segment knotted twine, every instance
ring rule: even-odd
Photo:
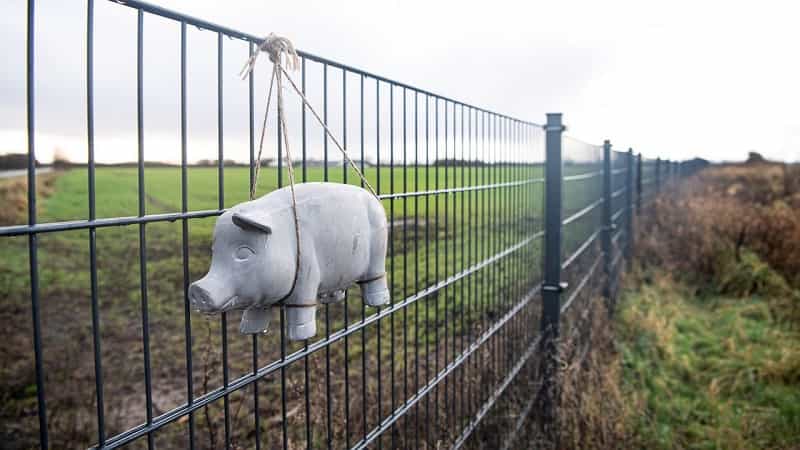
[[[344,148],[332,133],[325,122],[310,103],[302,91],[297,86],[287,70],[295,71],[299,64],[299,57],[293,44],[288,38],[278,36],[274,33],[270,33],[248,59],[240,73],[242,79],[246,78],[254,69],[257,58],[261,51],[268,53],[273,66],[267,99],[266,109],[262,128],[254,183],[251,188],[250,199],[254,199],[261,161],[262,149],[273,86],[277,84],[278,110],[278,124],[283,134],[286,151],[285,158],[287,165],[292,191],[294,193],[294,177],[291,157],[286,130],[286,121],[283,109],[282,81],[284,76],[293,89],[323,128],[327,136],[331,139],[342,154],[344,158],[354,170],[369,190],[375,197],[379,198],[377,193]]]
[[[255,52],[251,54],[240,73],[243,80],[254,71],[256,61],[261,51],[268,53],[270,60],[273,64],[261,133],[254,177],[250,192],[250,200],[254,200],[260,171],[263,146],[272,94],[273,86],[277,85],[278,127],[282,133],[285,151],[284,157],[287,165],[296,238],[296,262],[294,278],[290,291],[275,304],[280,305],[291,296],[295,289],[300,269],[300,231],[295,190],[295,181],[283,103],[283,77],[287,79],[294,90],[309,109],[350,165],[356,172],[364,184],[375,197],[379,198],[377,193],[373,188],[348,154],[295,83],[286,69],[290,71],[295,71],[299,64],[299,57],[293,44],[289,39],[270,33],[258,47]],[[301,303],[286,306],[303,307],[316,305],[316,303],[302,303],[304,299],[300,299]]]

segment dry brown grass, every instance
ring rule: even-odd
[[[589,311],[589,319],[585,322],[586,334],[582,339],[570,339],[562,344],[562,353],[565,359],[562,365],[562,384],[559,414],[559,447],[573,449],[597,449],[624,448],[631,439],[628,423],[634,408],[627,403],[621,387],[622,372],[621,359],[615,347],[615,333],[608,317],[607,311],[602,305],[602,298],[592,302],[595,307]]]
[[[683,183],[680,189],[661,196],[656,200],[653,214],[649,213],[640,225],[641,237],[638,243],[638,252],[645,263],[669,269],[702,288],[738,296],[760,295],[773,298],[776,308],[775,313],[793,321],[800,320],[798,290],[800,286],[800,181],[800,168],[777,164],[764,163],[760,164],[729,165],[709,168]]]
[[[555,421],[555,433],[549,434],[541,420],[541,403],[534,403],[524,427],[513,442],[506,442],[507,448],[610,449],[631,447],[635,441],[630,429],[631,419],[639,408],[622,389],[622,360],[616,346],[616,333],[603,299],[595,295],[586,297],[568,316],[563,327],[559,347],[559,359],[556,377],[558,381],[558,404]],[[523,409],[522,400],[537,392],[541,395],[540,375],[541,367],[533,367],[519,377],[511,391],[512,403],[509,414],[513,419]],[[498,429],[498,433],[507,433],[509,426]],[[488,446],[480,448],[499,448]]]
[[[25,222],[28,210],[28,183],[26,177],[22,176],[8,179],[0,180],[0,199],[3,199],[4,204],[0,211],[0,226],[21,224]],[[37,176],[37,198],[46,198],[52,193],[58,173],[56,172],[51,172]]]

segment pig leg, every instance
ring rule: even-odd
[[[381,208],[380,211],[370,211],[371,215],[381,214],[375,218],[373,226],[383,224],[383,227],[374,230],[370,250],[370,260],[366,275],[359,283],[361,287],[364,303],[370,306],[381,306],[389,303],[390,299],[390,294],[387,283],[387,276],[385,270],[386,240],[385,215],[379,203],[378,202],[377,207]]]
[[[386,275],[384,275],[379,278],[371,281],[360,283],[364,303],[370,306],[381,306],[389,303],[390,299],[390,294],[388,289]]]
[[[241,334],[252,334],[261,333],[267,331],[271,317],[271,312],[269,308],[252,308],[244,311],[241,320],[239,330]]]
[[[316,301],[320,279],[320,274],[318,266],[312,252],[308,252],[306,258],[310,260],[304,270],[302,269],[293,293],[291,297],[286,303],[287,334],[290,340],[306,340],[316,335]]]
[[[300,341],[312,338],[316,335],[316,306],[312,306],[304,307],[287,305],[286,313],[287,315],[287,334],[289,339],[295,341]]]

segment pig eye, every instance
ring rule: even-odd
[[[255,253],[252,249],[246,246],[241,246],[236,249],[234,255],[235,259],[239,261],[243,261],[247,260],[251,256],[255,254]]]

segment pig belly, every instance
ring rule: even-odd
[[[344,219],[339,222],[333,221],[324,225],[326,229],[316,240],[317,260],[319,264],[321,278],[320,283],[320,292],[326,292],[346,288],[364,277],[369,266],[372,232],[364,208],[343,207],[331,216]]]
[[[318,247],[323,247],[317,253],[317,260],[319,264],[321,278],[320,283],[320,291],[324,292],[346,288],[364,276],[369,264],[369,241],[366,236],[362,234],[352,234],[345,236],[341,236],[332,243],[328,243]]]

